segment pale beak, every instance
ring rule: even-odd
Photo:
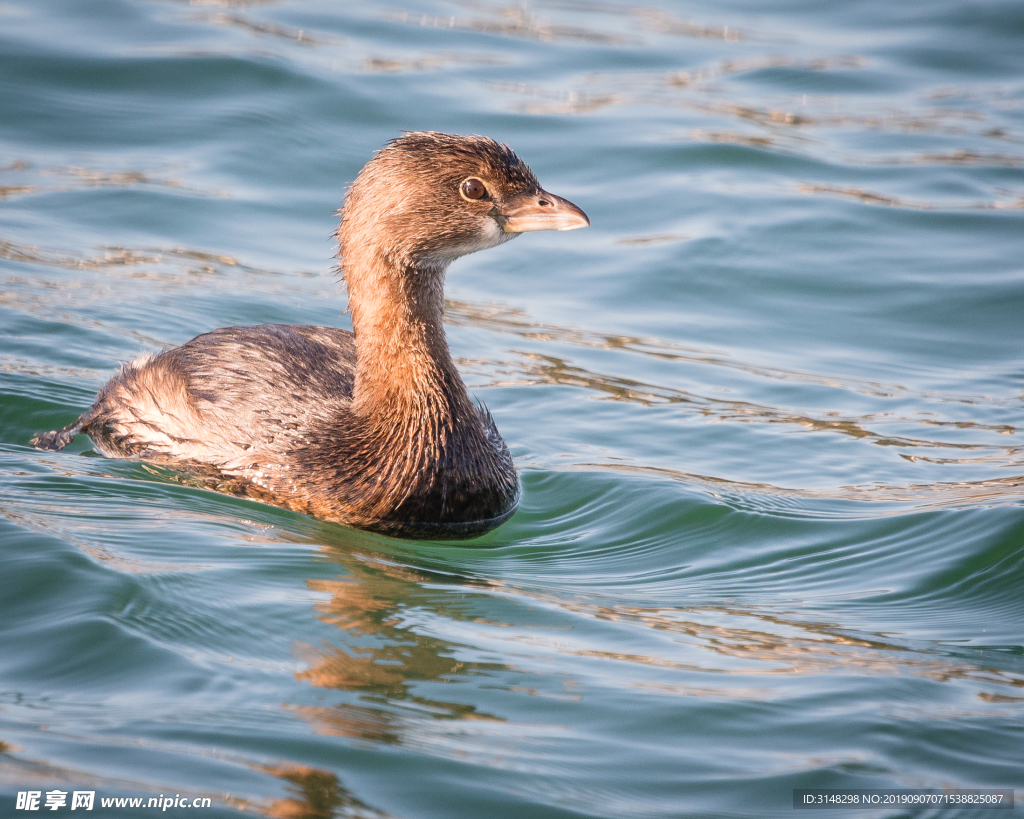
[[[504,207],[492,214],[506,233],[519,233],[532,231],[553,230],[566,231],[590,226],[590,222],[587,216],[579,207],[567,200],[542,190],[536,193],[516,196]]]

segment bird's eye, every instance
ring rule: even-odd
[[[471,177],[462,182],[460,188],[460,192],[464,199],[475,201],[484,198],[487,194],[487,190],[483,182],[479,178]]]

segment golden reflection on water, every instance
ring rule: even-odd
[[[320,687],[363,690],[401,699],[409,697],[411,682],[427,680],[443,680],[452,675],[506,668],[500,664],[470,663],[455,658],[456,646],[443,640],[413,632],[405,619],[411,609],[425,603],[436,602],[437,596],[424,588],[427,583],[452,582],[452,577],[431,577],[424,572],[378,560],[369,562],[356,556],[333,553],[331,557],[345,567],[348,577],[340,580],[309,580],[310,591],[330,594],[329,601],[316,604],[318,618],[340,629],[352,639],[344,647],[300,645],[295,651],[310,667],[298,674],[298,678]],[[454,705],[449,715],[453,718],[467,718],[466,709]],[[445,616],[458,616],[446,610]]]
[[[543,593],[519,591],[527,597],[585,615],[599,621],[630,623],[678,637],[677,645],[698,650],[680,652],[691,655],[693,660],[679,660],[670,656],[578,648],[559,638],[559,652],[576,656],[598,658],[626,664],[699,673],[769,677],[760,688],[747,688],[745,699],[760,691],[767,700],[790,690],[769,679],[778,676],[838,674],[875,674],[889,676],[916,676],[939,682],[966,680],[982,685],[1024,689],[1024,676],[995,667],[950,658],[937,651],[912,650],[882,634],[859,637],[845,633],[838,623],[816,622],[776,613],[730,606],[680,607],[648,607],[632,605],[609,605]],[[735,689],[723,681],[725,692],[717,686],[700,689],[683,683],[677,692],[687,695],[732,696]],[[996,703],[1005,694],[978,692],[978,699]],[[650,683],[632,679],[619,682],[634,687],[650,687]],[[546,638],[542,632],[529,640],[539,644]]]
[[[6,355],[0,359],[0,372],[29,376],[38,376],[52,378],[56,381],[63,381],[69,379],[76,379],[98,381],[108,376],[110,372],[91,368],[74,367],[43,362],[37,359]],[[0,304],[9,304],[2,294],[0,294]]]
[[[871,164],[892,165],[919,165],[926,164],[980,166],[997,167],[1020,167],[1024,162],[1023,157],[999,153],[982,153],[963,149],[944,153],[926,153],[918,155],[887,157],[873,160]]]
[[[338,817],[359,817],[367,819],[382,819],[389,815],[371,807],[353,795],[342,783],[338,776],[331,772],[303,765],[287,763],[275,766],[260,766],[255,769],[286,782],[289,796],[283,799],[279,799],[262,808],[261,813],[273,819],[334,819]]]
[[[664,10],[637,6],[626,6],[626,13],[641,20],[646,31],[658,34],[665,34],[686,37],[718,39],[733,42],[752,38],[750,34],[728,25],[718,26],[703,25],[683,20]],[[576,7],[583,11],[599,8],[607,13],[620,8],[607,4],[582,3]]]
[[[495,732],[508,739],[530,733],[550,734],[560,728],[507,723],[505,719],[460,701],[458,683],[480,678],[489,679],[488,685],[509,690],[515,687],[502,681],[505,674],[514,673],[518,680],[524,673],[502,663],[457,658],[471,646],[424,633],[420,627],[435,623],[470,623],[475,630],[509,628],[509,624],[498,623],[464,615],[456,606],[479,595],[479,589],[501,584],[458,578],[458,585],[469,585],[453,607],[450,587],[456,580],[450,575],[436,575],[369,554],[355,555],[330,548],[329,557],[344,566],[348,577],[337,580],[309,580],[310,591],[331,594],[330,600],[316,604],[317,618],[338,628],[343,645],[296,645],[295,655],[309,667],[296,673],[296,678],[314,686],[358,694],[358,702],[349,700],[330,706],[284,704],[286,709],[308,722],[319,733],[386,745],[416,746],[429,753],[454,758],[471,757],[484,764],[501,764],[493,744]],[[420,687],[425,683],[450,685],[448,697],[426,696]]]
[[[54,787],[61,790],[86,789],[97,791],[94,809],[99,807],[99,796],[120,796],[145,794],[147,798],[163,790],[163,783],[99,775],[91,771],[73,768],[69,766],[23,755],[20,747],[0,740],[0,783],[12,792],[23,789],[28,785],[37,789]],[[243,812],[264,813],[268,806],[258,802],[237,798],[225,793],[190,789],[187,794],[190,798],[208,797],[213,805],[223,804]],[[107,737],[104,742],[114,745],[154,748],[160,743]],[[172,753],[179,749],[172,746],[165,748]],[[44,731],[50,726],[40,726]]]
[[[130,271],[133,277],[151,278],[153,274],[152,267],[162,265],[170,266],[176,274],[199,274],[210,275],[225,273],[224,268],[236,268],[251,275],[284,275],[278,271],[246,265],[229,255],[211,253],[187,248],[156,248],[134,249],[118,246],[100,246],[95,254],[79,251],[70,251],[18,243],[0,238],[0,259],[67,269],[112,271],[121,268],[148,268],[143,271]]]
[[[650,406],[669,405],[712,422],[785,425],[810,432],[839,434],[882,447],[896,447],[902,459],[944,465],[990,465],[1017,468],[1024,466],[1024,448],[1016,442],[1017,429],[1011,424],[990,423],[963,417],[963,413],[1000,405],[999,399],[912,392],[901,385],[752,365],[720,353],[685,347],[654,339],[606,334],[573,327],[536,323],[523,313],[500,305],[482,305],[449,300],[446,304],[446,320],[449,324],[475,326],[535,341],[554,341],[575,346],[628,352],[670,361],[731,369],[760,378],[825,386],[882,399],[904,396],[958,406],[960,417],[938,418],[919,411],[907,416],[883,410],[856,415],[825,409],[816,414],[742,400],[735,400],[589,370],[556,355],[516,350],[518,358],[510,361],[462,361],[460,365],[487,378],[485,386],[520,386],[553,385],[588,389],[604,399]],[[943,482],[905,486],[877,485],[849,486],[831,491],[784,489],[757,483],[722,481],[737,491],[767,491],[773,494],[792,492],[805,497],[891,501],[954,502],[1018,497],[1024,475],[988,480]],[[579,463],[575,467],[619,469],[665,475],[706,485],[719,480],[681,471],[648,468],[642,465]],[[955,434],[959,440],[940,440],[927,431]],[[965,432],[977,433],[975,439],[962,440]],[[906,428],[920,430],[920,434],[906,435]],[[717,380],[712,375],[701,382],[712,384]],[[996,442],[994,435],[1005,436],[1008,440]],[[1002,401],[1014,405],[1016,397]]]
[[[913,449],[953,450],[980,454],[968,456],[942,457],[917,453],[900,455],[907,460],[947,465],[983,464],[1022,467],[1022,447],[1012,442],[1001,446],[988,442],[946,441],[881,432],[871,428],[872,424],[915,425],[994,433],[1013,436],[1017,431],[1012,425],[965,421],[941,421],[879,413],[843,418],[839,412],[823,412],[824,417],[817,417],[780,408],[743,401],[728,400],[591,371],[571,364],[560,358],[536,353],[519,352],[520,360],[515,362],[487,362],[486,367],[491,379],[485,386],[495,387],[550,385],[575,387],[592,390],[609,400],[637,403],[644,406],[677,405],[712,422],[775,424],[784,424],[815,432],[828,432],[847,436],[880,446]]]
[[[487,54],[441,53],[439,54],[428,54],[418,58],[405,58],[367,57],[362,64],[365,71],[379,73],[390,73],[410,71],[428,71],[440,69],[452,65],[504,65],[505,61],[496,56]]]
[[[35,186],[27,185],[7,185],[5,186],[0,186],[0,199],[8,199],[17,196],[34,192],[37,190]]]
[[[76,327],[95,328],[134,339],[142,349],[157,350],[173,345],[169,339],[156,338],[141,330],[98,318],[88,305],[109,305],[123,298],[125,284],[136,282],[147,291],[144,297],[158,290],[178,294],[188,285],[201,288],[205,297],[215,292],[237,294],[239,284],[233,273],[262,278],[261,289],[285,292],[296,296],[296,277],[315,278],[321,274],[309,271],[284,272],[245,264],[233,256],[186,248],[130,248],[119,246],[102,246],[91,251],[63,249],[24,244],[0,238],[0,258],[17,263],[61,270],[82,271],[101,275],[72,278],[37,275],[9,275],[0,280],[0,305]],[[16,369],[20,366],[14,358],[0,354],[0,366]]]
[[[823,375],[782,368],[755,365],[732,358],[721,352],[682,345],[655,338],[605,333],[566,325],[545,324],[532,319],[522,310],[496,303],[474,303],[449,299],[445,302],[445,322],[457,326],[471,326],[532,340],[565,342],[579,347],[625,351],[664,360],[700,364],[733,369],[759,377],[842,388],[868,395],[886,398],[911,392],[907,388],[897,384],[865,379]],[[955,396],[943,396],[944,400],[957,401]]]
[[[798,183],[796,187],[801,192],[813,194],[832,194],[852,198],[866,204],[922,210],[932,210],[940,208],[977,210],[1000,209],[1024,209],[1024,197],[1009,199],[948,203],[944,204],[936,201],[916,200],[879,194],[854,187],[845,187],[821,184]]]
[[[0,168],[0,174],[11,174],[19,179],[15,184],[0,184],[0,199],[8,199],[20,196],[113,187],[118,188],[151,187],[173,189],[189,196],[204,197],[227,197],[227,193],[223,191],[209,191],[185,185],[180,181],[171,177],[157,176],[139,170],[107,170],[71,165],[48,168],[40,168],[24,160],[16,160]],[[49,178],[59,180],[57,184],[48,183]]]
[[[355,819],[385,819],[390,815],[368,805],[353,794],[334,773],[304,765],[285,762],[274,765],[253,763],[243,758],[218,755],[220,759],[241,764],[256,772],[281,780],[288,795],[284,798],[264,800],[241,798],[228,793],[187,789],[187,798],[208,797],[213,805],[225,805],[247,815],[253,813],[276,819],[335,819],[340,816]],[[38,788],[53,786],[65,789],[90,789],[98,791],[95,807],[99,807],[98,797],[145,794],[147,798],[164,789],[163,783],[107,777],[38,759],[26,758],[20,753],[21,749],[11,743],[0,741],[0,783],[15,791],[29,783]],[[162,743],[149,741],[143,746],[173,754],[180,750],[173,743],[162,747]],[[108,739],[112,744],[139,744],[131,741],[126,743]]]
[[[747,39],[750,35],[733,27],[708,25],[685,20],[661,9],[586,0],[543,0],[531,4],[534,8],[583,16],[589,25],[585,26],[560,24],[532,13],[524,7],[505,3],[486,4],[473,0],[458,0],[452,4],[471,8],[482,17],[467,18],[398,12],[389,15],[390,19],[413,25],[442,28],[456,28],[503,36],[535,39],[547,42],[558,40],[574,40],[616,46],[632,45],[638,42],[637,37],[622,35],[623,24],[635,23],[636,34],[643,32],[662,35],[735,41]],[[610,18],[602,29],[599,25],[602,17]]]
[[[203,18],[209,22],[221,25],[235,26],[255,34],[272,36],[292,41],[303,46],[338,45],[344,45],[344,38],[326,35],[319,33],[314,36],[309,31],[279,24],[254,20],[238,14],[216,13]]]
[[[685,234],[657,234],[655,235],[628,237],[617,239],[615,244],[632,245],[643,245],[682,241],[688,238]]]
[[[762,151],[793,153],[833,164],[907,166],[939,165],[1020,167],[1024,157],[1003,152],[985,152],[963,146],[944,151],[928,150],[880,157],[875,150],[858,153],[836,145],[837,132],[886,132],[894,134],[929,135],[1019,143],[1023,140],[1004,126],[992,127],[992,112],[1020,110],[1018,99],[999,99],[997,91],[979,99],[954,88],[923,93],[920,105],[904,109],[858,110],[862,101],[844,100],[834,94],[777,94],[771,102],[752,97],[746,87],[736,87],[731,80],[766,71],[825,73],[879,69],[869,58],[855,54],[806,58],[787,54],[767,54],[741,58],[725,58],[713,63],[670,72],[590,73],[570,87],[516,82],[491,83],[492,90],[524,101],[513,103],[514,109],[532,115],[589,115],[611,107],[656,106],[685,109],[714,123],[716,127],[689,128],[688,141],[740,145]],[[862,203],[931,210],[1014,209],[1024,208],[1024,199],[1012,191],[993,190],[991,198],[967,200],[960,198],[911,199],[886,192],[806,181],[798,186],[803,192],[846,195]],[[630,9],[623,14],[655,21],[660,13]],[[738,130],[721,127],[723,117],[751,127]],[[974,102],[974,107],[951,107],[951,101]]]
[[[583,597],[524,588],[512,583],[472,582],[459,597],[461,604],[477,598],[477,609],[492,597],[560,611],[579,622],[567,628],[532,628],[474,618],[452,605],[453,577],[447,576],[442,589],[432,574],[368,553],[353,555],[330,549],[330,558],[344,565],[349,577],[336,581],[309,581],[310,590],[331,593],[331,600],[316,605],[319,619],[337,626],[345,635],[346,648],[301,647],[297,654],[311,666],[296,676],[315,686],[362,693],[362,703],[345,702],[332,707],[287,705],[288,709],[309,721],[318,732],[378,743],[431,745],[463,721],[491,723],[496,728],[506,721],[464,704],[427,699],[416,694],[417,684],[424,681],[453,683],[486,676],[487,687],[581,702],[605,689],[631,690],[653,696],[679,696],[766,701],[792,696],[792,676],[872,675],[919,678],[941,683],[970,682],[977,709],[1017,703],[1024,677],[980,662],[953,657],[938,647],[931,650],[910,649],[884,634],[852,635],[837,623],[809,621],[786,613],[725,605],[686,607],[604,604]],[[452,658],[460,645],[422,632],[470,634],[458,624],[471,623],[481,650],[519,658],[515,667],[496,663],[458,662]],[[544,670],[551,654],[557,654],[566,677],[556,689]],[[524,685],[516,680],[536,672],[538,684]],[[592,632],[609,628],[614,631],[599,638]],[[968,715],[972,706],[959,705],[962,715]],[[625,647],[647,645],[646,652]],[[495,652],[496,641],[508,647]]]
[[[819,500],[840,500],[903,504],[912,503],[918,509],[938,508],[969,503],[977,505],[1018,504],[1024,497],[1024,475],[973,481],[952,481],[901,485],[873,484],[849,485],[831,489],[819,489],[803,487],[782,487],[767,483],[727,479],[674,469],[625,463],[602,462],[598,463],[575,463],[563,466],[564,470],[591,469],[602,471],[614,471],[659,478],[666,478],[706,488],[712,496],[736,498],[743,495],[743,506],[768,507],[766,500],[772,496]],[[906,509],[894,509],[888,512],[872,511],[874,516],[905,515]]]
[[[542,42],[551,42],[559,40],[580,41],[608,45],[623,45],[633,42],[628,38],[583,27],[560,25],[536,16],[523,7],[511,6],[502,6],[490,10],[492,14],[488,17],[466,18],[402,12],[389,13],[386,19],[396,22],[425,27],[468,30],[490,34],[538,40]]]
[[[771,137],[750,135],[728,131],[709,131],[701,129],[694,129],[689,132],[689,138],[696,142],[706,142],[720,144],[735,144],[758,148],[770,147],[776,144],[777,140]]]
[[[712,82],[768,69],[786,68],[798,71],[821,72],[859,69],[868,65],[863,57],[855,56],[804,60],[790,57],[769,57],[739,61],[726,59],[711,67],[687,71],[626,75],[588,75],[583,88],[555,89],[522,83],[493,83],[495,91],[536,99],[516,106],[524,112],[539,115],[564,115],[587,114],[611,105],[680,107],[715,117],[725,116],[758,126],[764,131],[753,135],[734,135],[731,140],[720,138],[709,141],[733,141],[761,148],[782,143],[789,149],[805,154],[813,141],[812,130],[851,129],[907,134],[924,133],[979,137],[1004,141],[1011,137],[1005,129],[971,128],[967,125],[989,120],[984,111],[931,107],[918,110],[854,113],[825,112],[836,105],[834,98],[802,95],[779,107],[727,98],[728,86]],[[970,155],[987,156],[964,148],[941,154],[926,152],[912,156],[911,164],[980,164]],[[872,154],[843,157],[844,161],[855,163],[887,164],[885,158]],[[1022,160],[1019,156],[1000,154],[996,164],[1016,167]],[[690,138],[701,142],[705,133],[730,134],[703,129],[690,130]],[[908,164],[907,157],[898,157],[893,164]]]

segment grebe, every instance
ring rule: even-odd
[[[353,333],[331,327],[272,325],[221,328],[154,356],[144,355],[125,365],[100,391],[92,407],[68,427],[32,439],[39,449],[59,450],[84,431],[107,457],[143,459],[193,470],[210,487],[252,497],[323,519],[402,537],[455,539],[479,536],[506,521],[518,507],[520,488],[510,453],[485,407],[473,404],[450,355],[443,326],[443,285],[447,266],[461,256],[498,245],[530,230],[569,230],[589,226],[587,215],[573,203],[544,191],[527,165],[508,147],[486,137],[414,131],[391,141],[366,164],[347,193],[337,234],[340,264],[349,293]]]

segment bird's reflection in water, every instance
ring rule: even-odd
[[[358,702],[345,702],[329,707],[289,706],[321,732],[388,744],[408,743],[410,732],[420,734],[425,722],[470,720],[504,724],[504,719],[481,712],[473,705],[432,699],[415,692],[425,683],[452,682],[464,677],[509,670],[504,664],[475,661],[458,657],[463,646],[421,633],[413,626],[436,614],[448,619],[469,621],[476,619],[452,607],[452,594],[429,586],[457,584],[461,587],[482,582],[396,565],[375,555],[356,554],[338,549],[327,553],[345,568],[347,576],[336,580],[309,579],[310,590],[331,595],[329,599],[317,604],[318,618],[340,629],[343,645],[299,645],[295,652],[309,667],[297,674],[299,679],[318,687],[359,693]]]
[[[262,810],[265,815],[274,819],[336,819],[341,816],[362,819],[385,819],[388,815],[364,803],[349,792],[334,773],[301,765],[282,765],[275,767],[260,767],[261,771],[289,783],[286,787],[289,796],[274,801]]]

